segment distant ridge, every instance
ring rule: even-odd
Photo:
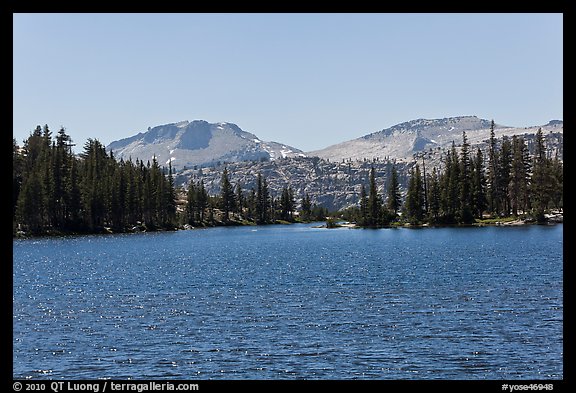
[[[304,153],[298,148],[275,142],[267,142],[231,123],[210,123],[203,120],[185,121],[156,126],[131,137],[112,142],[107,147],[117,158],[150,160],[155,156],[160,164],[164,166],[171,162],[174,169],[180,170],[197,166],[210,166],[226,162],[263,161],[294,157],[317,157],[334,161],[351,160],[393,160],[403,162],[411,162],[416,154],[426,151],[449,148],[453,141],[458,145],[462,139],[462,133],[466,132],[469,143],[478,144],[485,142],[489,137],[491,120],[483,119],[471,115],[433,119],[417,119],[397,124],[352,140],[329,146],[323,149]],[[514,127],[495,124],[495,137],[529,134],[535,134],[538,128],[548,131],[563,133],[563,120],[554,119],[544,125],[529,127]]]
[[[454,141],[458,144],[462,139],[462,134],[465,130],[469,143],[478,143],[488,138],[491,120],[481,119],[476,116],[461,116],[438,119],[419,119],[401,123],[385,129],[365,135],[359,138],[337,144],[315,151],[307,152],[307,156],[316,156],[321,158],[333,160],[384,159],[393,159],[403,161],[409,161],[413,159],[414,154],[431,149],[448,147]],[[563,120],[551,120],[547,125],[522,128],[513,127],[495,124],[495,135],[499,136],[530,133],[535,133],[538,127],[563,132]]]
[[[244,131],[234,123],[209,123],[203,120],[196,120],[191,122],[185,121],[156,126],[131,137],[112,142],[107,147],[107,151],[112,151],[117,158],[150,160],[155,156],[161,165],[167,165],[171,162],[174,169],[182,169],[193,166],[213,165],[219,162],[230,162],[260,160],[272,160],[285,157],[304,156],[303,151],[281,143],[261,141],[255,134]]]

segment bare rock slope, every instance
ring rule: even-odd
[[[233,123],[211,123],[201,120],[190,122],[186,121],[157,126],[135,136],[110,143],[107,147],[107,151],[112,151],[117,158],[131,159],[150,160],[155,156],[161,166],[166,166],[171,162],[172,166],[177,170],[195,166],[207,166],[222,162],[232,162],[266,160],[273,160],[277,158],[304,156],[301,150],[280,143],[263,141],[253,134],[245,131]]]
[[[466,132],[468,140],[471,145],[478,144],[489,138],[491,121],[473,116],[462,116],[439,119],[422,119],[414,120],[395,125],[389,128],[355,139],[327,147],[323,149],[306,153],[309,156],[315,156],[336,161],[345,160],[377,159],[382,160],[393,159],[401,161],[412,161],[415,154],[431,150],[448,148],[453,141],[458,145],[462,140],[462,132]],[[523,128],[513,127],[495,124],[495,134],[497,138],[514,135],[535,134],[539,126]],[[544,131],[563,132],[563,122],[554,120],[541,127]]]

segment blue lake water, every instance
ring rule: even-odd
[[[345,228],[330,230],[299,224],[288,226],[222,228],[173,232],[13,240],[13,378],[120,379],[497,379],[563,379],[563,226],[354,230]]]

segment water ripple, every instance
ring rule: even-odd
[[[14,378],[54,379],[139,378],[262,379],[542,379],[563,377],[562,226],[552,227],[353,231],[323,231],[297,225],[288,227],[232,228],[168,233],[94,236],[14,241],[13,345]]]

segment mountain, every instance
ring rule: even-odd
[[[256,186],[257,173],[261,173],[267,180],[271,194],[276,197],[280,195],[284,186],[291,185],[298,201],[308,192],[313,202],[333,210],[357,205],[361,186],[367,185],[371,166],[377,171],[379,192],[384,196],[392,164],[397,166],[401,188],[405,192],[409,172],[415,163],[416,155],[425,153],[426,169],[441,168],[443,157],[453,142],[458,146],[462,143],[462,131],[466,133],[473,152],[479,147],[487,158],[488,141],[490,134],[490,121],[472,116],[462,116],[439,119],[421,119],[405,122],[363,137],[304,154],[301,150],[274,142],[264,142],[253,134],[244,131],[232,123],[209,123],[205,121],[181,122],[154,127],[143,133],[109,144],[107,149],[113,151],[117,158],[149,160],[155,155],[162,166],[171,161],[176,170],[175,185],[188,187],[189,182],[203,180],[210,195],[217,195],[220,191],[220,182],[223,169],[227,166],[233,185],[240,184],[245,192]],[[500,146],[503,137],[523,136],[531,155],[534,150],[537,128],[543,128],[547,148],[550,154],[563,158],[563,120],[552,120],[545,125],[521,128],[495,125],[495,134]]]
[[[462,132],[466,132],[469,143],[478,144],[489,138],[491,121],[473,116],[462,116],[439,119],[422,119],[414,120],[395,125],[389,128],[352,140],[327,147],[323,149],[305,153],[309,155],[331,160],[388,159],[394,159],[402,161],[411,161],[415,155],[421,152],[450,147],[453,140],[458,145],[462,140]],[[527,134],[535,134],[539,126],[524,128],[511,127],[495,124],[495,133],[496,137]],[[546,131],[563,132],[563,120],[553,120],[541,127]]]
[[[301,150],[280,143],[262,141],[254,134],[244,131],[234,123],[211,123],[201,120],[195,120],[156,126],[131,137],[112,142],[107,146],[107,150],[113,152],[116,158],[150,160],[155,156],[160,165],[167,165],[170,161],[175,170],[179,170],[187,167],[213,165],[219,162],[228,162],[270,160],[287,157],[304,156]]]
[[[418,163],[423,169],[423,160],[411,160],[383,159],[331,160],[310,156],[278,159],[271,161],[230,163],[226,165],[232,185],[240,184],[245,193],[257,187],[256,182],[259,173],[266,178],[271,196],[280,197],[283,187],[291,186],[298,204],[305,194],[309,194],[312,202],[327,208],[332,211],[358,205],[361,187],[369,185],[370,168],[375,167],[378,192],[384,197],[388,188],[392,166],[398,171],[401,193],[405,194],[408,184],[410,170]],[[192,168],[177,172],[174,183],[186,189],[191,181],[198,182],[202,179],[209,194],[217,196],[220,192],[221,178],[225,165],[192,169]],[[557,154],[562,160],[563,154],[563,123],[542,126],[546,149],[553,157]],[[510,137],[505,133],[515,130],[517,135],[522,136],[526,143],[530,155],[534,155],[536,143],[535,134],[539,126],[519,129],[500,129],[497,133],[496,142],[500,147],[504,137]],[[444,166],[443,158],[450,147],[439,147],[426,150],[425,159],[425,170],[428,175],[435,166],[440,171]],[[487,160],[489,131],[486,133],[477,133],[469,149],[474,154],[479,147]],[[461,144],[461,135],[455,139],[456,146]],[[460,146],[456,150],[460,155]]]
[[[404,122],[359,138],[337,144],[318,150],[305,153],[297,148],[274,142],[261,141],[255,134],[244,131],[234,123],[210,123],[200,120],[166,124],[150,128],[145,132],[109,144],[107,150],[112,151],[117,158],[148,160],[155,156],[161,165],[167,165],[171,161],[174,169],[178,170],[198,166],[211,166],[224,162],[264,161],[292,157],[317,157],[334,161],[365,160],[394,160],[398,162],[412,162],[415,156],[424,152],[432,154],[450,147],[453,140],[458,146],[462,140],[462,133],[466,131],[468,142],[472,145],[484,144],[489,137],[491,121],[473,116],[460,116],[437,119],[420,119]],[[547,125],[521,128],[495,124],[496,137],[519,135],[533,135],[540,126],[546,132],[563,133],[563,120],[551,120]]]
[[[315,152],[306,153],[307,157],[295,157],[263,162],[236,162],[227,165],[232,183],[241,185],[245,193],[256,186],[257,173],[261,173],[267,180],[271,196],[280,197],[283,187],[291,185],[298,203],[305,194],[309,194],[313,202],[332,210],[337,210],[358,204],[361,187],[368,185],[370,171],[373,166],[376,170],[377,184],[380,195],[386,195],[392,164],[397,168],[402,194],[407,190],[410,169],[418,162],[422,166],[421,159],[415,160],[415,155],[424,153],[427,174],[435,167],[440,170],[443,166],[443,158],[454,140],[459,153],[462,140],[462,132],[466,131],[471,153],[479,148],[483,151],[484,157],[488,157],[488,143],[490,135],[490,121],[471,116],[460,117],[430,120],[422,119],[406,122],[369,135]],[[501,146],[503,138],[518,135],[524,138],[530,154],[534,154],[536,131],[542,128],[547,149],[552,156],[563,157],[563,120],[553,120],[545,125],[532,127],[518,128],[495,125],[495,134],[498,146]],[[175,178],[175,183],[186,188],[191,181],[203,181],[209,194],[217,196],[220,191],[220,181],[224,165],[180,171]]]

